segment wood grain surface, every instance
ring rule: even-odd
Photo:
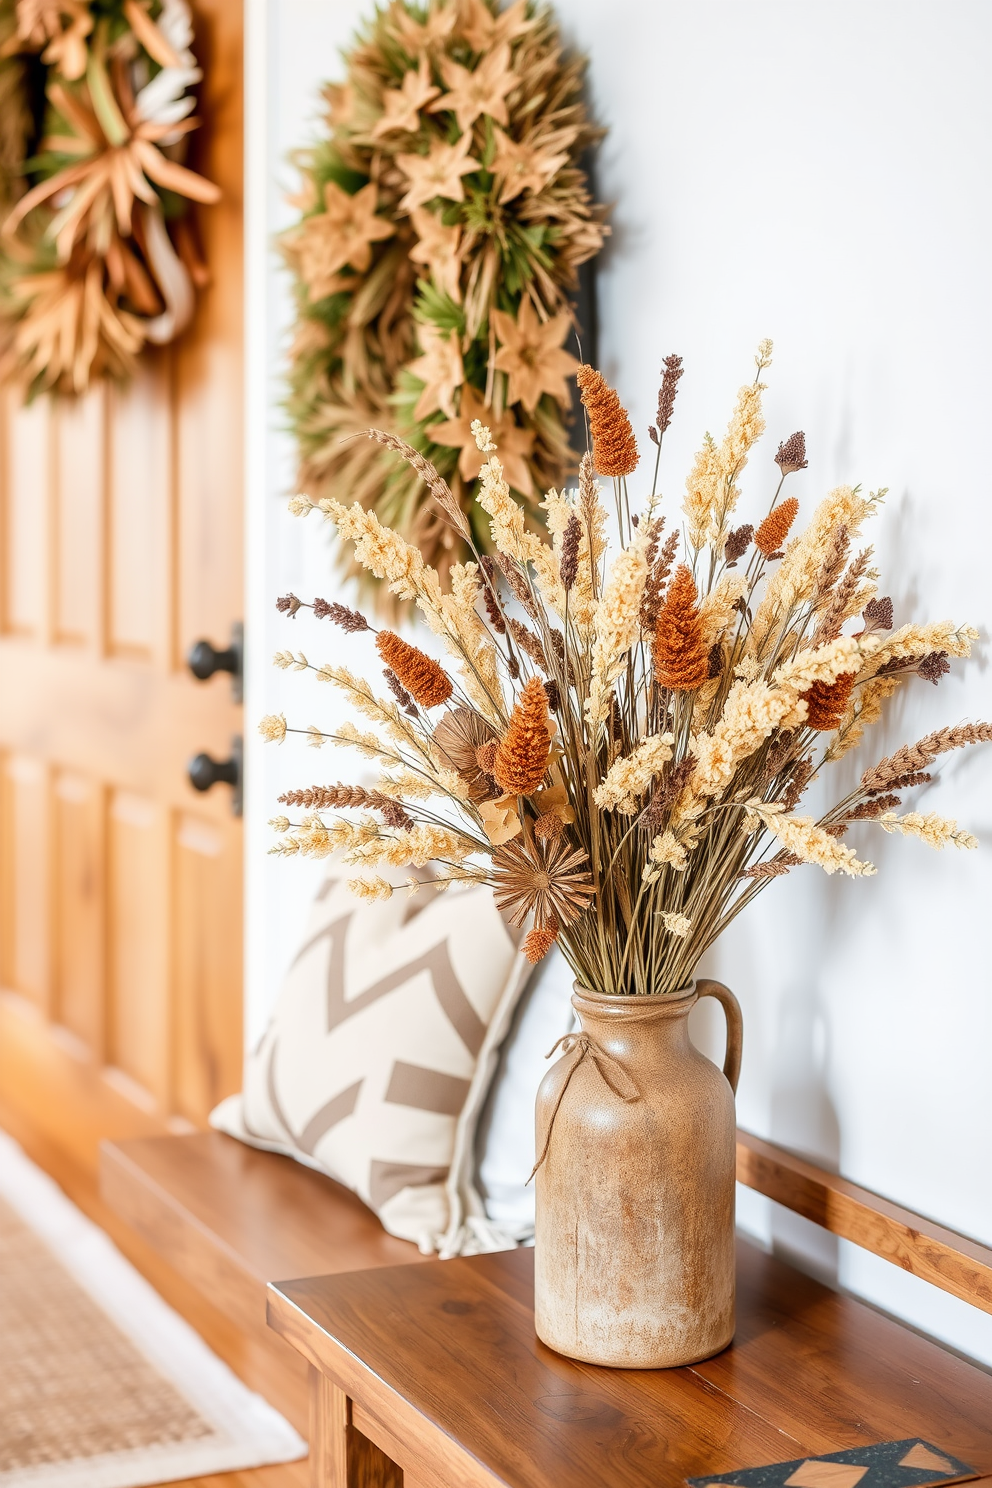
[[[738,1128],[737,1141],[737,1177],[740,1182],[895,1265],[985,1311],[992,1312],[992,1248],[961,1235]]]
[[[211,1309],[224,1315],[264,1368],[265,1394],[305,1436],[309,1429],[307,1368],[303,1358],[265,1325],[265,1283],[283,1278],[423,1261],[415,1245],[391,1237],[358,1198],[332,1180],[286,1158],[253,1150],[218,1132],[107,1143],[101,1154],[100,1190],[103,1202],[148,1249],[162,1258]]]
[[[532,1252],[524,1251],[287,1283],[269,1289],[270,1323],[353,1400],[353,1420],[418,1482],[473,1488],[558,1488],[663,1488],[700,1476],[918,1434],[987,1474],[992,1473],[992,1377],[858,1302],[830,1290],[744,1241],[739,1246],[738,1328],[733,1347],[701,1365],[669,1371],[610,1370],[570,1361],[539,1344],[532,1325]]]

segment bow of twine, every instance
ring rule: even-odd
[[[571,1079],[580,1065],[587,1057],[591,1059],[607,1087],[624,1102],[633,1102],[640,1098],[639,1088],[624,1065],[585,1032],[567,1034],[558,1040],[545,1057],[549,1060],[560,1048],[565,1055],[577,1053],[566,1074],[550,1117],[543,1147],[527,1180],[528,1185],[546,1159],[556,1118]]]

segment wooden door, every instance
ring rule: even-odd
[[[139,376],[126,388],[101,384],[77,402],[42,399],[25,408],[13,389],[0,390],[0,1095],[86,1163],[94,1161],[98,1138],[201,1126],[215,1101],[239,1086],[241,1061],[241,831],[226,784],[198,796],[185,777],[189,759],[203,749],[224,760],[243,725],[227,674],[197,683],[184,664],[190,644],[202,636],[223,647],[242,614],[242,21],[240,0],[199,0],[196,50],[204,67],[200,133],[191,163],[223,187],[223,202],[199,218],[213,283],[201,297],[194,325],[176,346],[145,354]]]

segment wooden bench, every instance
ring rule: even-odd
[[[266,1326],[266,1285],[271,1282],[424,1262],[414,1245],[386,1235],[376,1218],[355,1196],[329,1179],[284,1158],[253,1150],[214,1132],[105,1144],[101,1158],[101,1192],[108,1205],[212,1306],[230,1319],[236,1339],[226,1356],[243,1379],[266,1396],[305,1434],[309,1429],[309,1387],[306,1360]],[[992,1313],[992,1251],[742,1131],[737,1139],[739,1180],[790,1209],[983,1309]]]

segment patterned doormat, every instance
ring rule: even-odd
[[[260,1397],[250,1392],[128,1263],[110,1242],[6,1135],[0,1134],[0,1488],[126,1488],[298,1459],[306,1454],[306,1445],[289,1424]]]
[[[811,1458],[791,1460],[766,1466],[687,1480],[692,1488],[785,1488],[935,1488],[976,1478],[979,1473],[963,1461],[919,1438],[910,1438],[846,1449]]]

